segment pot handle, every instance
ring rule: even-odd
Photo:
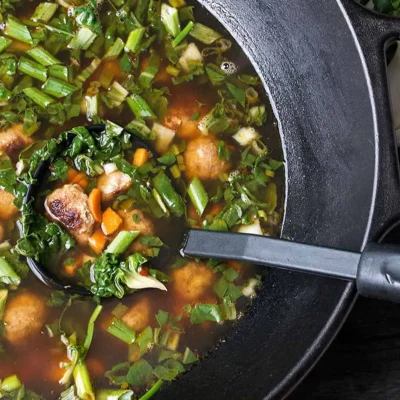
[[[377,182],[377,192],[370,240],[375,240],[376,236],[381,234],[384,228],[400,218],[400,189],[399,158],[395,134],[387,76],[387,64],[385,52],[390,42],[400,38],[400,18],[378,14],[364,7],[352,0],[337,0],[339,5],[354,31],[355,39],[359,45],[360,53],[363,58],[366,71],[366,76],[369,81],[371,96],[371,103],[374,115],[376,142],[378,143],[376,176]]]

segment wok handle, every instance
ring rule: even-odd
[[[387,75],[387,62],[385,52],[389,43],[400,38],[400,19],[389,16],[381,15],[369,10],[352,0],[337,0],[351,27],[354,31],[355,41],[358,42],[360,54],[364,61],[365,69],[365,75],[370,87],[371,106],[374,114],[377,150],[376,155],[376,174],[375,179],[377,183],[374,213],[370,241],[375,240],[387,226],[400,218],[400,195],[399,164],[397,146],[393,121]]]

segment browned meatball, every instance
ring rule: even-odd
[[[5,312],[4,319],[6,339],[13,344],[17,344],[27,339],[32,335],[39,333],[45,322],[46,310],[45,304],[43,298],[35,294],[28,292],[23,292],[15,297],[8,299]]]
[[[14,158],[18,156],[19,152],[34,141],[28,136],[24,135],[23,130],[23,124],[16,124],[5,130],[0,132],[0,150],[6,153],[10,158]]]
[[[80,186],[76,184],[68,184],[56,190],[47,196],[45,203],[46,210],[52,219],[62,224],[76,240],[81,245],[86,245],[90,236],[93,232],[95,221],[88,207],[88,197]]]
[[[14,202],[14,196],[10,193],[0,189],[0,219],[7,220],[15,216],[18,212],[18,208],[14,205],[13,200]]]
[[[140,236],[150,236],[154,235],[155,231],[153,222],[139,209],[134,209],[136,210],[126,211],[121,210],[117,212],[123,221],[121,228],[123,230],[141,231],[140,235],[137,240],[133,243],[129,250],[134,253],[137,252],[142,252],[147,248],[140,243]],[[136,215],[135,220],[133,219]]]
[[[184,153],[184,159],[186,170],[186,175],[190,180],[197,176],[200,180],[212,180],[217,178],[220,174],[228,171],[230,167],[230,163],[226,161],[222,160],[218,157],[218,147],[219,141],[209,136],[202,136],[190,142],[189,143],[185,152]]]
[[[191,262],[181,268],[173,270],[172,275],[173,280],[172,289],[174,291],[182,298],[186,301],[199,301],[205,296],[214,283],[215,279],[215,276],[213,272],[203,264],[194,262]]]
[[[146,328],[150,324],[151,311],[151,307],[150,302],[147,297],[142,297],[136,301],[122,318],[122,321],[131,328],[136,331],[139,332]]]
[[[97,181],[97,185],[98,189],[102,192],[102,202],[108,203],[118,196],[126,192],[130,187],[132,183],[132,179],[126,174],[119,171],[116,171],[108,175],[104,173],[99,177]]]

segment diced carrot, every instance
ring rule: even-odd
[[[123,222],[119,215],[116,213],[110,208],[109,208],[103,213],[102,228],[102,229],[105,235],[111,235],[116,232],[122,223]]]
[[[140,167],[145,164],[148,160],[149,159],[149,155],[147,150],[143,148],[139,148],[135,151],[134,155],[133,164],[138,167]]]
[[[86,190],[89,183],[88,179],[85,175],[77,184],[81,186],[84,190]]]
[[[89,238],[88,242],[90,246],[96,253],[96,254],[100,254],[104,248],[107,242],[107,238],[101,229],[97,229],[93,235]]]
[[[74,183],[79,184],[77,183],[85,177],[84,173],[80,172],[81,173],[77,173],[73,179],[72,178],[71,183]]]
[[[71,168],[68,171],[67,177],[67,181],[70,182],[72,182],[74,178],[78,175],[78,173],[75,169]]]
[[[75,275],[77,268],[75,264],[71,265],[68,265],[64,266],[64,270],[67,276],[72,277]]]
[[[101,198],[101,192],[98,188],[94,188],[96,189],[93,189],[89,196],[88,202],[88,206],[90,211],[94,218],[96,222],[102,222]]]

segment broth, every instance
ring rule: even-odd
[[[194,1],[169,0],[160,20],[161,0],[60,1],[56,2],[12,1],[0,6],[2,29],[0,33],[0,181],[0,232],[2,244],[0,248],[0,397],[34,399],[78,398],[119,399],[137,398],[157,391],[162,383],[171,381],[213,349],[249,307],[264,270],[256,266],[207,260],[182,260],[176,250],[185,227],[238,231],[278,236],[283,212],[284,178],[280,140],[272,111],[259,79],[240,48],[218,22]],[[37,258],[62,279],[88,286],[97,297],[92,299],[73,297],[51,290],[25,269],[23,255]],[[21,199],[39,161],[47,158],[51,165],[49,179],[42,183],[34,205],[22,206]],[[61,134],[80,126],[106,123],[105,131],[91,137],[86,130],[76,131],[63,149],[55,153],[50,147]],[[138,230],[138,235],[120,253],[106,253],[119,234]],[[108,279],[110,287],[99,284],[105,261],[125,277]],[[145,139],[156,152],[140,152],[131,146],[130,132]],[[100,220],[96,221],[91,194],[97,188],[102,197]],[[155,183],[160,174],[171,178],[172,186],[161,185]],[[107,211],[111,215],[110,224],[123,219],[115,229],[108,229]],[[83,214],[91,221],[81,236]],[[117,175],[129,182],[124,188],[117,185]],[[21,239],[16,224],[20,218],[24,231]],[[28,51],[37,45],[42,51],[38,55]],[[13,208],[11,192],[22,212]],[[129,287],[127,273],[136,272]],[[14,273],[6,272],[2,259]],[[119,127],[126,129],[127,137],[120,133]],[[119,187],[107,193],[110,184]],[[98,148],[92,152],[90,139]],[[145,290],[136,290],[140,282]]]

